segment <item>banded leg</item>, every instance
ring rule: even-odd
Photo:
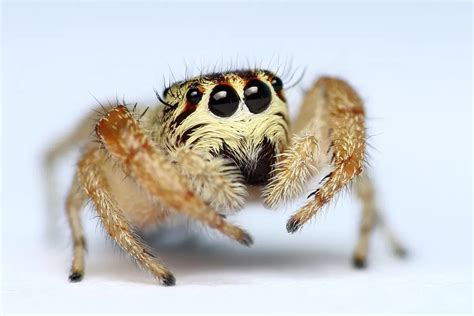
[[[313,194],[313,198],[295,214],[291,217],[287,224],[287,230],[291,233],[296,232],[305,223],[310,219],[327,203],[357,175],[361,172],[364,160],[365,144],[364,110],[361,100],[352,88],[345,82],[339,79],[329,78],[322,78],[317,81],[314,89],[318,91],[318,102],[326,112],[325,124],[327,125],[327,132],[329,144],[327,150],[322,148],[321,155],[325,152],[331,157],[329,161],[333,169],[324,180],[322,185]]]
[[[98,123],[96,127],[96,133],[107,150],[123,168],[126,174],[130,175],[138,184],[167,207],[197,220],[233,239],[244,245],[248,246],[252,244],[252,240],[249,234],[240,228],[229,223],[218,213],[211,208],[188,187],[186,180],[173,165],[167,156],[150,141],[141,129],[138,123],[124,106],[117,106],[109,111]]]
[[[94,148],[86,152],[79,163],[78,168],[79,179],[85,191],[92,201],[103,225],[109,235],[121,248],[132,256],[140,266],[150,272],[165,285],[175,285],[175,279],[171,272],[159,261],[154,257],[146,247],[134,233],[131,226],[123,214],[119,206],[110,193],[110,189],[108,181],[99,166],[104,163],[105,158],[100,149]]]
[[[66,200],[66,213],[72,236],[73,242],[73,258],[69,278],[70,282],[74,282],[82,280],[84,273],[84,258],[86,246],[80,215],[81,210],[85,202],[86,198],[85,194],[79,182],[78,176],[75,175]]]

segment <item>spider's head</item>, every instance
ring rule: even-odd
[[[249,184],[263,185],[268,179],[275,160],[275,155],[282,152],[289,140],[289,126],[288,109],[285,98],[281,79],[271,72],[264,70],[246,70],[204,75],[174,84],[165,90],[163,94],[165,106],[163,110],[162,129],[163,136],[167,138],[167,142],[175,146],[188,146],[197,150],[208,152],[215,156],[222,156],[231,159],[240,169],[244,177]]]

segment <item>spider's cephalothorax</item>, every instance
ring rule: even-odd
[[[256,70],[254,71],[241,71],[204,75],[185,81],[176,83],[164,90],[164,101],[165,105],[157,119],[156,125],[160,127],[156,134],[156,142],[167,144],[171,147],[185,146],[201,152],[207,152],[214,156],[219,156],[228,158],[238,166],[247,184],[258,185],[264,185],[268,180],[277,155],[283,152],[289,142],[289,127],[288,110],[283,91],[282,80],[269,71]]]
[[[329,77],[320,78],[306,94],[290,133],[288,110],[281,80],[271,72],[260,69],[209,74],[173,84],[165,90],[158,106],[138,112],[136,107],[130,108],[125,104],[110,104],[91,127],[91,117],[87,117],[76,131],[69,135],[49,152],[46,166],[50,168],[57,157],[78,143],[86,143],[66,202],[66,210],[74,245],[74,256],[69,279],[74,282],[83,278],[85,243],[79,212],[87,199],[91,201],[103,225],[110,237],[140,265],[166,285],[174,284],[175,278],[168,269],[135,234],[135,229],[156,228],[168,223],[168,219],[185,216],[214,229],[246,246],[252,245],[252,238],[246,231],[234,225],[223,215],[223,211],[241,209],[244,204],[248,185],[263,185],[262,196],[265,204],[272,207],[304,194],[309,200],[287,222],[287,232],[294,233],[312,218],[342,190],[354,180],[355,191],[363,205],[363,214],[360,226],[360,235],[353,257],[356,267],[364,266],[367,255],[369,234],[377,223],[388,232],[375,202],[372,184],[364,170],[365,152],[365,114],[362,101],[352,87],[343,80]],[[323,179],[317,188],[307,188],[310,179],[318,175]],[[403,254],[403,250],[391,233],[389,239],[397,254]],[[322,170],[329,170],[327,174],[317,174]],[[89,139],[92,131],[96,138]]]

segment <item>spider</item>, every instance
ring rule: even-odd
[[[175,285],[175,278],[168,268],[156,257],[136,234],[136,230],[156,227],[178,216],[188,217],[219,232],[245,246],[250,246],[253,242],[249,233],[228,221],[224,214],[240,209],[244,206],[248,186],[260,186],[265,205],[273,207],[304,194],[309,181],[325,167],[330,167],[328,173],[308,197],[308,202],[290,217],[285,228],[290,233],[295,233],[352,181],[363,207],[359,236],[353,255],[353,262],[356,267],[365,267],[368,250],[369,236],[376,224],[387,232],[392,247],[396,254],[403,255],[405,251],[384,222],[375,202],[373,185],[365,169],[366,143],[365,114],[361,99],[347,81],[331,77],[320,77],[305,95],[298,115],[291,125],[282,80],[273,72],[261,69],[248,69],[207,74],[177,82],[166,88],[161,96],[157,93],[159,104],[143,111],[134,106],[119,102],[102,107],[102,111],[91,127],[89,118],[82,121],[76,130],[49,151],[47,162],[50,163],[67,148],[86,140],[66,202],[66,212],[73,239],[73,256],[69,281],[80,281],[84,274],[85,240],[79,214],[87,199],[91,201],[105,230],[112,239],[142,267],[165,285]]]

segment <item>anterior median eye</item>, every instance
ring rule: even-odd
[[[203,94],[196,88],[190,88],[186,94],[186,100],[195,105],[199,103],[201,101]]]
[[[229,117],[237,111],[239,104],[240,99],[236,91],[231,86],[225,85],[217,85],[213,90],[210,95],[209,106],[210,111],[214,114],[220,117]]]
[[[270,88],[266,84],[261,81],[257,79],[254,79],[249,81],[244,89],[245,102],[250,111],[255,114],[260,113],[267,109],[270,103],[272,98]]]

